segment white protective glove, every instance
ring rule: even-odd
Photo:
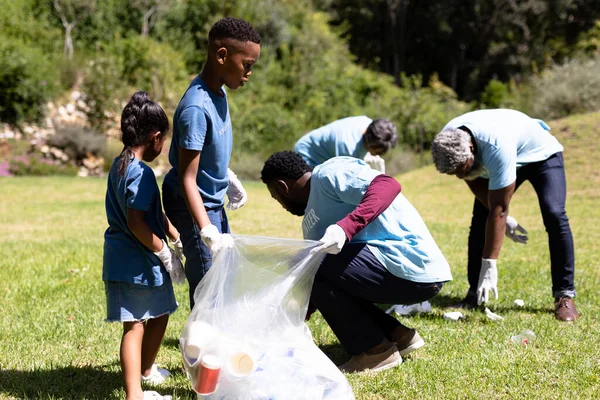
[[[178,236],[176,240],[172,242],[171,242],[173,246],[175,254],[179,260],[183,261],[183,245],[181,240],[181,236],[179,233]]]
[[[364,158],[365,163],[367,163],[372,169],[385,173],[385,163],[384,159],[377,155],[372,155],[371,153],[367,153]]]
[[[228,169],[228,176],[229,182],[227,192],[227,194],[229,201],[226,208],[229,210],[235,210],[241,207],[246,203],[247,199],[247,194],[244,188],[234,172]]]
[[[206,246],[210,249],[214,258],[218,252],[224,249],[232,248],[234,245],[233,237],[229,234],[224,234],[220,233],[215,225],[210,224],[201,229],[201,239]]]
[[[494,293],[496,299],[498,299],[498,291],[497,287],[498,281],[498,276],[496,264],[497,264],[497,260],[493,259],[482,259],[482,261],[477,291],[477,297],[478,305],[488,302],[490,292]]]
[[[169,274],[172,280],[176,284],[182,284],[185,280],[185,273],[180,259],[176,256],[174,252],[167,244],[163,239],[163,245],[162,249],[158,252],[154,253],[159,259]]]
[[[340,226],[336,224],[331,224],[326,230],[324,236],[320,239],[321,245],[312,249],[310,254],[321,252],[325,252],[331,254],[338,254],[341,250],[345,243],[347,239],[346,233],[344,231]]]
[[[518,224],[517,220],[510,216],[507,216],[506,221],[506,229],[505,236],[518,243],[527,244],[528,239],[527,232],[523,227]],[[522,233],[523,235],[516,234],[518,232]]]

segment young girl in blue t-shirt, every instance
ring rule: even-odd
[[[142,391],[141,382],[160,385],[168,376],[170,372],[158,368],[154,363],[167,326],[169,315],[177,309],[172,282],[180,283],[185,279],[181,262],[182,247],[178,232],[163,213],[158,185],[153,170],[142,161],[151,162],[161,153],[169,127],[169,122],[163,108],[149,99],[147,93],[139,91],[135,93],[122,112],[121,124],[123,151],[114,161],[108,176],[106,199],[106,210],[109,226],[105,233],[103,268],[107,306],[107,321],[119,321],[123,323],[123,334],[120,349],[120,357],[127,399],[158,399],[171,398],[152,391]],[[167,236],[173,241],[175,252],[166,244]]]

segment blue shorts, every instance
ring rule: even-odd
[[[175,298],[172,282],[168,280],[161,286],[153,287],[122,282],[112,281],[105,281],[105,289],[107,309],[107,316],[106,321],[111,322],[128,322],[143,321],[159,317],[165,314],[170,315],[177,309],[178,305]]]

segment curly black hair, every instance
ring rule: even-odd
[[[307,172],[312,172],[311,168],[298,153],[291,151],[283,151],[272,154],[266,161],[261,172],[261,180],[267,184],[276,178],[286,178],[297,179],[304,175]]]
[[[230,17],[226,17],[216,22],[212,27],[209,33],[209,42],[213,42],[220,39],[233,39],[242,42],[252,42],[257,44],[261,44],[261,38],[260,36],[249,23],[241,19]]]

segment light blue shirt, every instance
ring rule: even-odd
[[[388,271],[398,277],[415,282],[431,283],[451,280],[452,276],[447,262],[417,211],[403,195],[399,194],[388,208],[378,217],[352,238],[351,243],[367,243],[369,249]],[[356,209],[372,181],[380,172],[371,169],[363,160],[347,157],[336,157],[314,168],[310,183],[310,193],[302,225],[304,239],[320,240],[329,225],[334,224]]]
[[[365,116],[356,116],[354,117],[349,117],[335,121],[312,131],[306,134],[298,140],[294,147],[294,151],[300,154],[305,161],[313,168],[318,165],[336,156],[349,156],[362,159],[365,157],[368,151],[363,142],[363,134],[373,120]]]
[[[131,160],[124,177],[117,176],[116,172],[118,157],[114,161],[109,172],[105,202],[106,212],[109,226],[104,235],[103,280],[108,281],[117,281],[148,286],[161,286],[165,280],[170,278],[157,256],[142,244],[130,230],[127,224],[127,208],[145,211],[144,219],[154,234],[166,241],[166,235],[164,230],[163,213],[159,189],[152,169],[136,158]]]
[[[223,206],[228,183],[228,169],[232,148],[232,127],[226,93],[224,89],[222,98],[209,90],[198,75],[191,83],[178,105],[173,118],[173,136],[169,153],[169,160],[172,168],[165,177],[165,182],[178,194],[183,195],[178,181],[179,173],[179,148],[200,151],[200,162],[196,179],[198,190],[207,209],[217,209]]]
[[[469,112],[450,121],[444,129],[455,129],[465,125],[472,133],[476,142],[476,160],[482,163],[486,169],[482,177],[489,179],[489,190],[495,190],[504,188],[515,182],[517,169],[528,164],[545,160],[554,154],[563,151],[563,147],[554,136],[549,133],[550,129],[547,124],[540,120],[531,118],[525,114],[515,110],[505,109],[492,109]]]

